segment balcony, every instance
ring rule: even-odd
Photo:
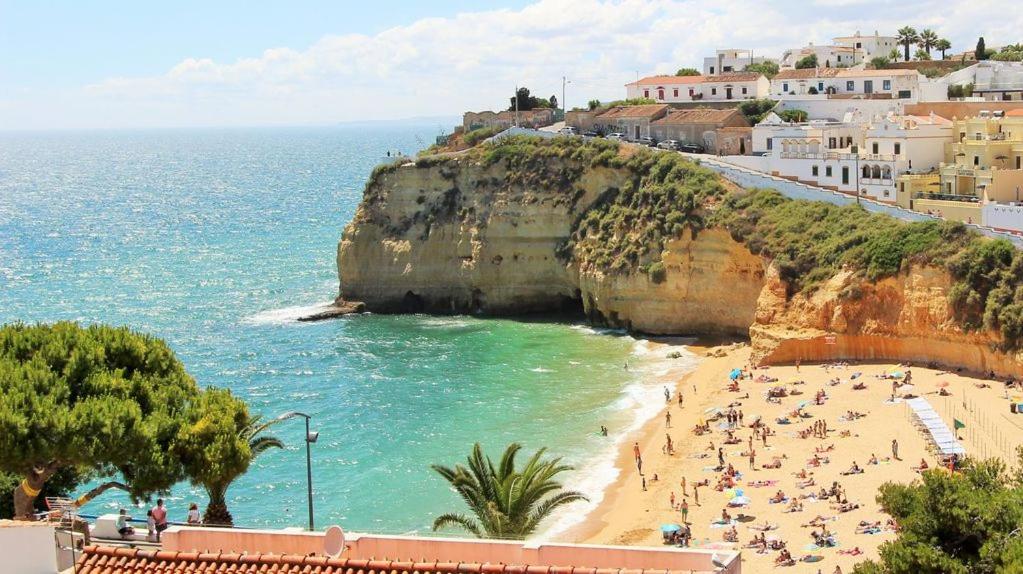
[[[785,159],[804,159],[827,160],[836,160],[853,161],[857,159],[857,154],[846,152],[819,152],[815,153],[807,152],[793,152],[780,152],[779,157]],[[860,161],[881,162],[893,162],[898,160],[898,156],[887,154],[859,154],[858,158]]]
[[[921,199],[945,201],[953,201],[967,203],[980,203],[980,198],[973,196],[923,192],[918,192],[913,194],[913,199]]]

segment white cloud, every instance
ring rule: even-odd
[[[813,0],[808,10],[806,3],[739,0],[723,3],[659,0],[540,0],[520,10],[499,10],[460,14],[451,18],[427,18],[370,35],[326,35],[308,48],[280,47],[229,63],[201,57],[184,59],[164,73],[149,77],[104,78],[73,92],[31,94],[0,101],[0,125],[33,127],[76,126],[241,125],[327,123],[352,120],[450,114],[505,105],[515,85],[526,85],[541,95],[560,94],[562,74],[572,80],[567,98],[570,106],[594,97],[606,99],[623,96],[623,84],[641,74],[672,71],[681,66],[699,66],[703,56],[723,47],[753,48],[758,54],[777,55],[784,49],[857,31],[890,33],[904,24],[933,28],[953,41],[956,51],[970,47],[982,32],[990,45],[1012,41],[1023,23],[1023,14],[1006,1],[977,0],[968,4],[906,1],[878,6],[863,6],[871,0]]]

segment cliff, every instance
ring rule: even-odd
[[[954,303],[957,280],[944,264],[909,251],[885,276],[872,277],[845,258],[841,264],[820,255],[812,270],[795,272],[801,256],[776,245],[780,232],[768,226],[777,200],[766,201],[763,213],[729,207],[732,193],[704,169],[651,157],[629,158],[629,152],[602,147],[592,150],[567,149],[541,156],[477,151],[379,170],[369,182],[362,203],[339,243],[337,257],[341,288],[340,299],[364,302],[368,311],[506,315],[561,311],[582,312],[591,322],[651,334],[724,334],[750,337],[757,358],[767,363],[835,359],[877,359],[934,363],[977,371],[1019,375],[1023,370],[1017,352],[1008,351],[998,330],[966,326]]]

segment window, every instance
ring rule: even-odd
[[[822,82],[818,82],[818,91],[819,93],[823,93],[824,91],[824,83]]]
[[[717,91],[716,92],[716,88],[711,88],[711,95],[716,95]]]
[[[861,171],[861,177],[865,179],[869,179],[871,177],[870,174],[871,173],[870,166],[866,165],[863,165]]]
[[[1021,156],[1017,156],[1016,159],[1016,169],[1021,169]]]
[[[742,87],[742,94],[747,94],[747,87]]]
[[[872,145],[872,153],[876,155],[877,154],[879,153],[879,145],[877,142],[873,142]]]
[[[894,143],[894,155],[900,155],[901,153],[901,143]]]
[[[673,97],[677,98],[679,96],[679,92],[677,88],[676,87],[673,91]]]
[[[710,75],[714,75],[715,73],[715,68],[714,66],[710,66],[709,71]]]
[[[974,166],[978,166],[979,164],[979,158],[978,156],[974,156],[973,159],[973,164]]]
[[[771,138],[767,138],[766,143],[767,150],[772,150],[773,148],[773,139]]]
[[[871,173],[871,177],[874,179],[880,179],[882,175],[880,167],[881,166],[875,165],[872,168]]]
[[[817,165],[813,165],[815,166],[812,166],[812,174],[815,178],[816,177],[819,175],[819,169]]]
[[[648,89],[644,89],[644,98],[650,99],[649,98],[649,91]]]
[[[843,166],[842,169],[842,183],[847,185],[849,182],[849,167],[847,166]]]
[[[827,177],[832,177],[832,166],[826,166],[825,171],[826,178]]]
[[[891,80],[883,80],[883,90],[888,91],[892,90],[891,89]]]
[[[847,91],[851,92],[855,90],[855,81],[850,80],[846,82],[846,91]]]
[[[662,88],[658,88],[658,99],[660,100],[664,100],[664,89]]]
[[[786,93],[789,91],[789,84],[786,82],[785,81],[782,85],[782,91]]]
[[[829,137],[828,144],[828,148],[831,149],[835,149],[837,146],[837,139],[834,137]]]
[[[903,99],[907,99],[912,97],[911,94],[911,90],[900,90],[898,93],[898,98]]]

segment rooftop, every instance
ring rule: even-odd
[[[732,116],[740,114],[737,109],[698,109],[673,110],[664,117],[651,123],[659,125],[676,124],[711,123],[717,123],[729,120]]]
[[[653,75],[641,79],[626,85],[659,85],[682,84],[691,84],[702,83],[704,76],[692,76],[659,75]]]
[[[836,77],[845,78],[878,76],[916,76],[920,73],[916,70],[910,69],[839,69]]]
[[[735,73],[730,73],[713,76],[702,76],[703,80],[703,83],[716,83],[742,81],[756,81],[763,75],[759,73],[749,72],[739,72]]]
[[[773,80],[781,80],[802,79],[815,78],[834,77],[837,73],[839,69],[826,67],[824,68],[815,68],[789,69],[781,70],[778,74],[774,76]]]
[[[610,119],[632,117],[651,117],[659,115],[668,108],[668,104],[643,104],[645,105],[625,106],[619,106],[613,107],[598,116],[602,119]]]

